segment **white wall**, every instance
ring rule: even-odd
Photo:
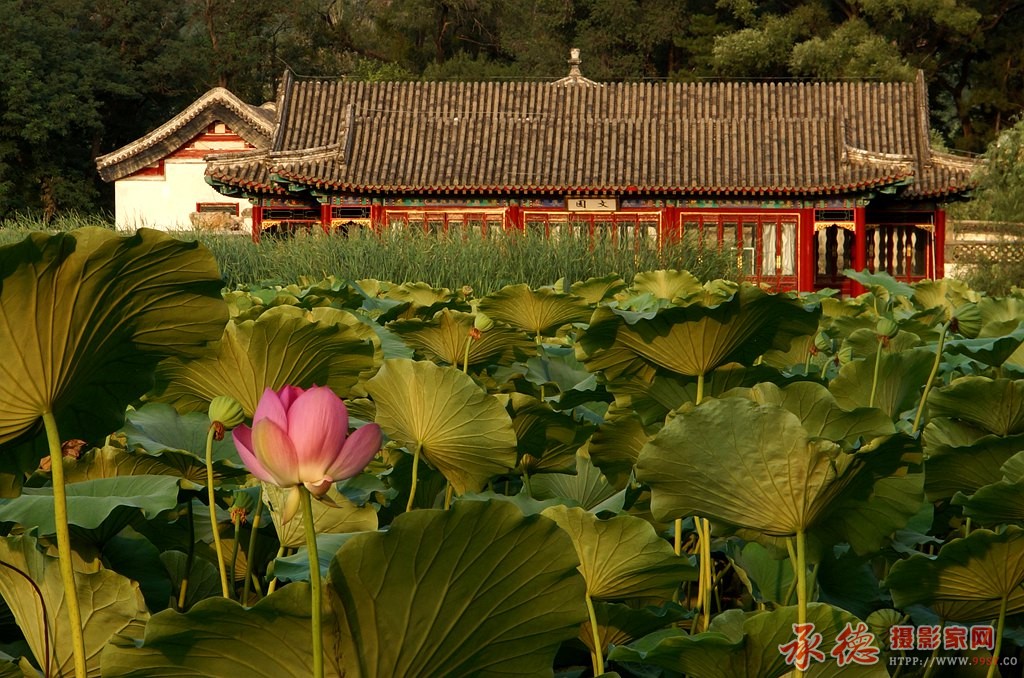
[[[230,197],[219,193],[206,183],[204,176],[206,164],[201,158],[178,159],[167,158],[164,165],[164,176],[144,176],[123,178],[115,182],[115,220],[118,228],[128,230],[146,227],[164,230],[191,229],[190,214],[196,210],[196,202],[239,203],[239,214],[251,206],[248,200]],[[251,229],[251,218],[245,218],[246,228]]]

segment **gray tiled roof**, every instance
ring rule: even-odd
[[[315,187],[346,191],[488,193],[638,192],[652,194],[821,194],[854,191],[880,185],[905,185],[909,195],[932,197],[965,189],[973,162],[933,152],[929,146],[928,109],[922,76],[915,82],[762,83],[736,82],[701,83],[479,82],[360,82],[299,80],[286,75],[278,105],[281,117],[271,149],[259,160],[267,173],[254,184],[252,168],[214,163],[208,172],[220,182],[254,188],[274,177]]]

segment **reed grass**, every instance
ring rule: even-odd
[[[475,232],[439,234],[412,228],[380,231],[356,230],[347,236],[314,232],[278,238],[265,237],[259,244],[244,235],[189,231],[175,232],[175,238],[200,241],[215,255],[227,287],[262,282],[294,283],[302,276],[319,280],[329,275],[352,280],[370,278],[398,283],[416,281],[453,289],[468,285],[479,295],[487,294],[509,284],[526,283],[534,288],[564,280],[566,284],[616,273],[629,283],[637,272],[667,268],[688,270],[700,279],[737,278],[735,258],[732,253],[700,248],[688,240],[663,243],[659,249],[653,242],[619,243],[608,237],[547,237],[543,235],[493,230],[486,234]],[[0,245],[21,239],[32,230],[65,230],[81,224],[111,227],[110,221],[97,217],[46,224],[26,219],[0,224]]]

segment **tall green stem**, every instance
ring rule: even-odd
[[[528,497],[533,498],[532,489],[530,484],[530,480],[528,472],[524,466],[522,474],[522,480],[524,488]]]
[[[700,405],[702,402],[704,394],[705,380],[705,373],[700,373],[697,378],[697,389],[695,405]]]
[[[464,351],[463,368],[463,372],[468,374],[468,366],[470,350],[472,340],[472,336],[468,336],[466,340]]]
[[[310,569],[312,628],[313,678],[323,678],[324,672],[322,618],[321,579],[315,529],[312,513],[312,504],[310,495],[305,486],[300,485],[299,490],[301,494],[305,533]]]
[[[796,573],[797,579],[797,595],[798,607],[797,620],[800,625],[806,624],[807,617],[808,599],[806,558],[806,542],[804,530],[798,530],[796,536],[797,569]],[[803,674],[801,670],[797,668],[796,673],[797,678]]]
[[[407,503],[406,512],[412,511],[414,504],[415,496],[418,480],[418,467],[422,444],[417,442],[414,454],[410,491],[409,498]]]
[[[713,594],[714,582],[711,556],[710,521],[701,517],[698,521],[701,533],[700,539],[701,551],[701,578],[703,585],[703,617],[702,622],[703,630],[707,631],[710,625],[711,609],[711,599]]]
[[[999,662],[1006,617],[1008,600],[1008,596],[1004,595],[1001,600],[995,635],[995,645],[993,653],[992,663],[989,665],[989,669],[986,678],[992,678],[999,673],[997,667]]]
[[[72,558],[69,529],[61,441],[55,418],[51,412],[46,412],[42,416],[47,436],[51,466],[54,501],[54,516],[59,559],[59,569],[67,606],[73,652],[73,659],[76,678],[87,678],[87,669],[83,629]],[[49,662],[49,658],[44,659]]]
[[[210,519],[214,539],[216,555],[223,597],[230,598],[227,576],[216,512],[216,499],[214,485],[214,477],[212,459],[212,444],[216,430],[215,425],[211,425],[208,431],[206,443],[206,454],[205,458],[206,466],[208,498]]]
[[[873,373],[872,387],[871,388],[869,402],[869,407],[873,407],[877,388],[883,344],[881,339],[879,336],[876,352],[876,358]]]
[[[242,604],[247,606],[250,589],[252,568],[255,549],[261,519],[262,505],[262,499],[258,500],[253,519],[248,546],[247,545],[245,574],[243,590]]]
[[[936,353],[932,368],[924,389],[913,424],[912,433],[916,433],[922,418],[927,398],[940,366],[944,344],[949,326],[948,322],[943,325],[937,346]]]
[[[594,649],[592,656],[594,661],[594,665],[595,675],[600,675],[605,672],[604,667],[603,648],[601,642],[596,613],[592,600],[588,592],[585,596],[586,603],[590,619],[592,630]]]

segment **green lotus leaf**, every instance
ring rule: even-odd
[[[891,455],[882,450],[852,454],[843,453],[835,443],[810,434],[795,414],[776,404],[760,405],[738,397],[709,401],[670,420],[641,452],[636,467],[637,479],[650,485],[652,493],[651,509],[655,519],[663,521],[695,514],[781,538],[809,530],[817,521],[829,515],[846,495],[869,492],[875,478],[896,472],[902,455]]]
[[[533,497],[540,500],[559,498],[569,499],[585,509],[590,510],[601,505],[617,494],[616,490],[590,461],[589,456],[578,452],[575,456],[575,476],[563,473],[555,474],[544,474],[533,479],[531,486]]]
[[[1024,434],[1001,437],[967,424],[946,418],[935,418],[927,424],[923,433],[924,449],[927,455],[925,489],[929,502],[949,498],[958,492],[972,494],[982,487],[1002,481],[1002,467],[1013,456],[1024,449]]]
[[[688,612],[677,604],[667,603],[661,607],[650,606],[642,608],[635,608],[625,604],[596,601],[594,605],[602,653],[607,652],[607,647],[624,645],[636,639],[668,626],[686,617]],[[588,618],[581,626],[578,638],[589,650],[594,651],[594,637],[591,622]]]
[[[574,283],[570,288],[570,292],[574,295],[583,298],[587,304],[593,306],[614,296],[626,288],[626,283],[617,274],[610,274],[603,277],[597,277]]]
[[[922,280],[913,284],[912,302],[920,309],[924,310],[937,308],[942,309],[945,314],[944,322],[949,320],[956,309],[967,303],[976,303],[981,296],[969,288],[966,283],[960,280],[946,278],[938,280]]]
[[[18,625],[39,665],[47,676],[74,676],[72,644],[65,599],[59,571],[58,559],[44,554],[41,546],[30,536],[16,536],[0,540],[0,591],[0,595],[10,608]],[[113,635],[125,636],[128,642],[141,636],[149,616],[138,584],[110,570],[101,570],[94,572],[75,572],[77,594],[82,617],[86,660],[89,676],[100,676],[100,653]]]
[[[193,558],[192,565],[187,577],[187,585],[184,609],[188,610],[199,602],[208,598],[222,596],[218,569],[214,563],[203,558]],[[177,601],[182,583],[186,578],[186,568],[188,564],[187,553],[175,550],[160,553],[160,560],[171,580],[173,594]]]
[[[235,678],[240,675],[308,678],[312,670],[309,587],[304,583],[289,584],[247,609],[232,600],[216,597],[199,602],[184,615],[170,609],[154,615],[146,626],[142,644],[117,638],[104,649],[102,657],[103,678],[139,678],[157,676],[169,678]],[[337,678],[341,675],[329,650],[325,655],[325,676]],[[333,625],[329,616],[324,615],[325,636]],[[324,646],[331,649],[334,638],[326,637]]]
[[[993,337],[984,337],[961,339],[952,339],[944,344],[944,353],[951,355],[962,355],[988,366],[997,367],[1005,363],[1018,364],[1022,345],[1024,345],[1024,322],[1003,334]]]
[[[880,357],[877,386],[873,406],[881,409],[891,418],[896,419],[901,413],[917,406],[921,392],[929,376],[935,356],[933,351],[921,348],[895,353],[882,353]],[[829,388],[839,405],[846,410],[871,406],[870,396],[875,370],[875,356],[866,359],[853,361],[843,366],[837,376],[829,383]]]
[[[669,270],[660,270],[637,273],[630,288],[637,293],[650,293],[658,298],[671,301],[677,298],[687,299],[703,293],[703,288],[700,281],[693,275],[687,271]]]
[[[541,386],[555,386],[560,394],[575,390],[594,392],[597,388],[597,377],[591,373],[576,359],[572,348],[543,345],[539,347],[540,355],[529,358],[525,361],[526,369],[525,378],[531,383]]]
[[[576,468],[576,453],[586,442],[593,430],[592,426],[576,421],[573,417],[553,410],[551,406],[532,397],[518,393],[511,393],[507,408],[511,417],[520,457],[518,464],[519,471],[532,475],[536,473],[572,473]]]
[[[714,305],[702,303],[707,299],[698,298],[685,306],[663,308],[653,318],[629,324],[607,307],[600,307],[592,317],[590,327],[579,336],[576,346],[577,358],[592,371],[603,371],[607,379],[612,380],[626,374],[642,372],[645,365],[688,376],[705,375],[715,368],[734,361],[749,366],[763,353],[772,348],[787,350],[792,338],[814,332],[817,327],[817,312],[809,312],[793,297],[783,294],[769,294],[755,286],[743,283],[731,297],[724,301],[708,293]]]
[[[960,622],[990,621],[999,616],[1001,601],[1006,600],[1006,614],[1011,615],[1024,612],[1024,530],[1014,525],[999,533],[984,529],[976,530],[966,537],[947,542],[934,558],[920,554],[894,563],[884,583],[891,593],[894,605],[899,608],[920,604],[930,607],[941,619]]]
[[[161,403],[148,403],[139,409],[129,411],[126,416],[126,423],[122,430],[126,437],[128,446],[141,449],[151,454],[158,454],[167,450],[186,452],[205,459],[206,440],[211,421],[205,413],[192,413],[181,415],[171,406]],[[241,462],[229,432],[225,432],[223,440],[214,440],[212,444],[212,455],[214,460],[226,460],[241,466]]]
[[[970,496],[960,491],[952,498],[952,504],[962,506],[963,513],[979,524],[986,525],[997,525],[1005,523],[1024,523],[1024,452],[1013,455],[1000,469],[1003,479],[998,482],[981,487]]]
[[[106,540],[102,545],[102,557],[106,567],[138,583],[148,610],[154,612],[168,608],[172,588],[168,573],[163,566],[160,552],[149,540],[135,533],[128,531]]]
[[[385,361],[377,375],[365,385],[376,405],[376,421],[391,440],[412,451],[419,446],[425,459],[445,476],[458,494],[480,491],[491,477],[510,471],[517,463],[516,440],[511,419],[497,399],[482,392],[470,377],[453,367],[440,367],[432,363],[397,359]]]
[[[283,582],[296,581],[310,581],[310,565],[308,548],[303,546],[293,555],[274,558],[273,571],[274,577]],[[326,577],[329,571],[329,566],[337,550],[349,539],[357,533],[346,533],[342,534],[317,534],[317,554],[322,576]]]
[[[177,508],[179,483],[175,477],[159,475],[140,475],[97,479],[66,485],[68,524],[88,530],[95,530],[108,521],[112,524],[105,529],[109,534],[116,534],[140,514],[147,519],[152,519],[164,512]],[[55,535],[54,501],[52,487],[39,488],[26,488],[18,499],[0,500],[0,522],[19,524],[26,529],[37,528],[39,535]]]
[[[671,545],[659,536],[649,522],[631,515],[620,515],[604,521],[583,509],[555,506],[544,511],[543,515],[555,521],[571,538],[580,561],[579,569],[587,585],[587,594],[594,600],[618,600],[637,597],[653,597],[670,598],[682,582],[696,580],[696,570],[686,558],[675,554]]]
[[[749,397],[757,403],[778,405],[795,414],[800,420],[803,427],[810,436],[849,443],[853,443],[861,439],[867,440],[895,434],[896,430],[892,420],[879,408],[858,408],[851,411],[843,409],[825,386],[814,382],[797,382],[783,387],[768,383],[760,383],[749,390]]]
[[[982,317],[982,328],[978,336],[985,337],[1001,336],[1012,332],[1024,319],[1024,299],[1012,296],[1000,298],[984,296],[978,302],[978,307]]]
[[[53,412],[62,438],[100,439],[121,425],[126,405],[150,389],[156,363],[167,356],[197,356],[219,336],[227,319],[227,308],[220,296],[221,281],[213,255],[196,243],[177,241],[157,231],[142,228],[133,236],[123,236],[99,227],[54,235],[33,234],[19,243],[0,247],[0,351],[5,357],[0,367],[0,379],[6,386],[0,393],[0,448],[21,442],[22,454],[0,454],[0,474],[31,471],[40,455],[29,452],[29,443],[43,450],[41,415]]]
[[[481,299],[479,309],[494,320],[503,322],[519,329],[532,336],[550,336],[566,324],[587,322],[591,315],[591,307],[581,298],[574,295],[558,293],[548,289],[532,290],[526,284],[508,285],[495,293]]]
[[[992,433],[1003,436],[1024,432],[1024,380],[996,379],[972,376],[957,379],[948,386],[933,390],[928,397],[928,409],[930,417],[948,417],[974,424]]]
[[[690,635],[678,628],[657,632],[626,646],[616,648],[608,655],[612,661],[637,662],[659,666],[697,678],[733,678],[740,676],[763,678],[781,678],[792,673],[793,667],[787,664],[778,647],[795,639],[792,628],[797,622],[797,607],[782,607],[770,612],[746,613],[739,610],[729,610],[715,617],[706,633]],[[829,659],[822,663],[812,663],[810,669],[803,674],[809,678],[832,676],[864,678],[886,678],[888,674],[882,663],[866,666],[853,663],[840,667],[829,655],[846,624],[857,625],[860,620],[843,610],[821,603],[810,603],[807,609],[807,622],[814,624],[815,632],[822,634],[822,642],[818,649]]]
[[[792,589],[794,577],[794,569],[789,559],[776,557],[771,550],[756,542],[748,542],[742,545],[735,540],[729,540],[726,545],[727,553],[740,579],[747,588],[755,601],[759,603],[772,603],[785,606],[787,597]]]
[[[369,378],[383,358],[382,340],[373,326],[353,313],[347,310],[330,307],[318,307],[307,310],[296,306],[279,306],[267,311],[268,315],[281,315],[287,317],[300,317],[312,322],[324,325],[334,325],[349,333],[358,340],[370,342],[374,347],[374,360],[370,368],[362,374],[362,378]]]
[[[827,520],[823,520],[814,528],[813,537],[820,542],[828,544],[847,542],[856,554],[869,554],[876,553],[889,542],[893,533],[904,528],[912,517],[919,512],[924,500],[924,473],[909,473],[905,475],[898,475],[871,480],[866,473],[859,478],[861,487],[850,487],[831,509]],[[906,442],[912,447],[912,441],[904,438],[895,438]]]
[[[421,357],[446,365],[462,367],[464,361],[467,342],[469,343],[469,364],[493,363],[506,364],[519,354],[532,354],[536,349],[535,343],[522,332],[508,328],[495,326],[476,339],[471,340],[469,334],[473,327],[473,314],[443,309],[429,321],[416,319],[395,321],[388,325],[388,329],[396,333]]]
[[[850,333],[844,341],[844,346],[849,346],[855,359],[874,357],[880,340],[874,327],[858,329]],[[920,336],[914,333],[900,329],[896,335],[883,344],[883,353],[897,353],[922,346],[923,342]]]
[[[870,290],[873,295],[886,302],[896,302],[901,296],[907,300],[913,298],[915,291],[914,287],[898,281],[886,272],[871,273],[865,270],[859,272],[851,269],[847,269],[842,272],[847,277],[860,283]]]
[[[265,313],[254,321],[228,322],[216,356],[191,361],[169,360],[160,366],[158,377],[161,383],[155,398],[174,405],[179,411],[205,411],[213,397],[226,394],[238,400],[249,418],[253,415],[259,400],[266,388],[278,389],[286,385],[308,388],[314,385],[327,386],[345,398],[362,374],[373,367],[374,346],[336,325],[316,323],[283,313],[271,314]]]
[[[91,480],[121,476],[158,475],[172,476],[179,480],[182,489],[195,489],[206,485],[205,463],[192,453],[169,450],[151,454],[139,448],[135,450],[127,450],[117,444],[117,439],[112,436],[109,442],[100,448],[94,448],[86,452],[77,460],[65,460],[65,481],[70,484]],[[215,480],[221,481],[248,476],[246,468],[232,465],[222,459],[213,463]]]
[[[553,522],[540,516],[524,517],[516,507],[502,502],[458,501],[449,511],[421,510],[399,515],[386,533],[356,535],[341,547],[330,567],[330,595],[342,626],[340,654],[346,677],[385,676],[400,678],[440,675],[506,676],[549,675],[558,645],[577,635],[580,623],[587,617],[584,582],[576,570],[578,561],[569,539]]]
[[[626,411],[608,417],[595,431],[587,447],[591,462],[605,475],[615,488],[622,489],[627,483],[642,449],[649,442],[651,438],[637,415],[633,412]]]
[[[408,308],[401,315],[406,318],[417,317],[432,317],[442,306],[457,302],[456,296],[449,288],[434,288],[424,282],[412,282],[389,287],[382,293],[384,298],[408,304]]]
[[[327,494],[328,502],[312,501],[312,510],[314,526],[316,534],[337,534],[372,531],[377,529],[378,523],[376,512],[372,505],[356,506],[336,489],[332,487]],[[271,510],[271,516],[281,545],[290,548],[298,548],[306,544],[303,517],[303,510],[301,506],[286,524],[281,522],[283,508],[288,490],[283,490],[270,483],[262,483],[265,499]]]

